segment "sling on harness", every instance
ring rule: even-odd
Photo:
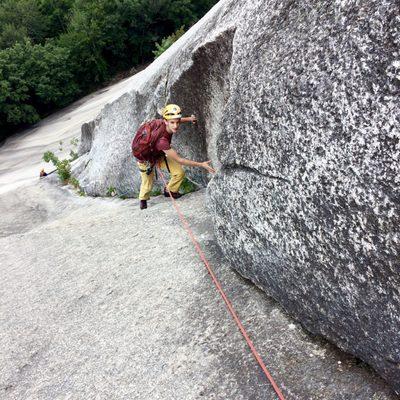
[[[146,165],[146,169],[143,169],[145,170],[139,168],[139,169],[141,172],[145,172],[148,175],[150,175],[152,172],[154,165],[151,165],[150,161],[146,161],[144,164]]]
[[[139,168],[140,172],[144,172],[148,175],[150,175],[152,172],[155,166],[155,164],[152,165],[150,161],[146,161],[145,163],[146,165],[146,169],[144,170]],[[168,171],[170,174],[170,169],[168,163],[167,157],[164,154],[164,160]],[[156,167],[155,172],[156,179],[158,179],[157,170],[157,168]]]

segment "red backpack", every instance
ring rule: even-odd
[[[156,120],[154,121],[146,122],[140,126],[136,133],[131,145],[132,151],[133,156],[139,160],[143,160],[152,162],[155,162],[154,148],[156,143],[164,134],[164,130],[160,129],[164,123],[163,120]]]

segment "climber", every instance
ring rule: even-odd
[[[147,201],[150,197],[150,193],[153,185],[155,165],[170,172],[171,178],[168,184],[164,189],[164,196],[168,197],[170,191],[172,197],[176,199],[182,196],[178,191],[181,184],[184,179],[185,175],[182,165],[188,166],[201,167],[214,174],[215,170],[210,166],[211,160],[202,162],[198,162],[181,157],[171,146],[172,135],[177,132],[182,122],[192,122],[193,124],[197,122],[197,118],[193,114],[189,117],[182,117],[180,107],[173,104],[169,104],[159,111],[163,118],[150,121],[141,125],[134,138],[132,144],[132,153],[136,157],[138,166],[141,174],[141,184],[139,196],[141,210],[147,208]]]

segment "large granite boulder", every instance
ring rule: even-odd
[[[218,141],[218,156],[223,168],[208,188],[219,244],[234,267],[276,299],[310,331],[323,336],[369,363],[400,392],[400,177],[399,156],[400,146],[399,57],[400,31],[399,4],[395,1],[297,2],[260,2],[257,12],[247,13],[235,35],[230,79],[231,89],[221,122],[223,129]]]
[[[130,153],[130,142],[137,127],[143,120],[156,117],[156,110],[168,102],[179,103],[187,114],[195,113],[199,119],[198,127],[184,126],[173,144],[184,156],[200,160],[211,158],[220,171],[209,185],[208,200],[220,246],[234,268],[276,299],[311,332],[321,335],[369,363],[400,393],[400,234],[399,154],[400,28],[398,0],[326,1],[256,0],[241,2],[226,0],[219,3],[196,25],[148,68],[127,82],[127,93],[104,109],[97,119],[84,126],[80,160],[74,168],[82,186],[90,195],[105,195],[109,186],[128,196],[137,192],[139,177]],[[200,169],[191,169],[188,176],[205,185],[209,178]]]

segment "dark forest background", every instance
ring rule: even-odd
[[[17,130],[39,121],[43,117],[104,85],[112,79],[135,67],[152,61],[155,55],[163,51],[162,43],[169,44],[197,21],[218,1],[215,0],[0,0],[0,142]],[[180,33],[174,36],[174,32]]]

